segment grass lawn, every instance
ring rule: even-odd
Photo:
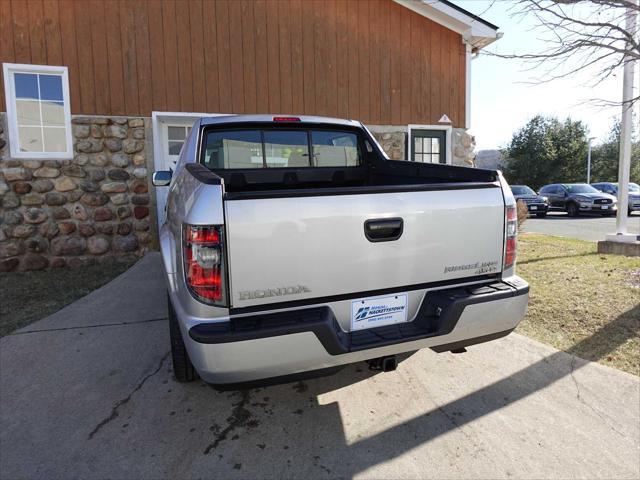
[[[516,331],[588,360],[596,361],[640,376],[640,258],[598,254],[596,243],[564,238],[532,234],[524,234],[519,237],[519,247],[517,273],[530,283],[531,289],[528,313]]]
[[[111,264],[96,265],[75,269],[58,269],[42,271],[0,274],[0,337],[56,312],[60,309],[105,284],[128,269],[133,263],[115,263]]]

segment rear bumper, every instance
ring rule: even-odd
[[[529,287],[525,281],[515,276],[508,279],[469,287],[459,287],[427,292],[415,318],[411,322],[355,332],[346,332],[341,329],[329,306],[323,305],[275,313],[240,317],[221,323],[201,323],[192,326],[184,337],[191,359],[202,378],[211,383],[228,383],[243,382],[338,366],[367,359],[430,347],[437,351],[445,351],[462,346],[491,340],[507,334],[515,328],[526,312]]]

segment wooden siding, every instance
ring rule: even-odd
[[[0,62],[66,65],[69,69],[72,114],[150,116],[151,111],[191,111],[217,113],[277,113],[312,114],[354,118],[370,124],[435,124],[443,113],[448,115],[456,126],[465,126],[465,51],[461,36],[389,0],[140,0],[0,0]],[[5,111],[5,98],[1,94],[0,111]]]

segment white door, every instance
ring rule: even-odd
[[[187,114],[168,112],[153,112],[152,118],[154,139],[154,168],[156,171],[165,170],[170,170],[175,171],[175,167],[181,150],[194,122],[199,118],[203,116],[211,116],[208,114]],[[168,187],[159,187],[155,189],[156,195],[158,226],[159,229],[164,222],[166,217],[165,210],[166,200],[168,191]]]
[[[161,123],[163,143],[163,157],[164,165],[163,170],[175,170],[175,165],[176,165],[183,145],[191,129],[193,122],[188,124],[168,123]]]

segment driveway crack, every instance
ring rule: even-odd
[[[575,365],[577,360],[577,356],[572,356],[570,376],[575,386],[576,390],[576,397],[580,402],[591,410],[613,431],[621,436],[626,438],[626,435],[615,428],[611,423],[614,419],[611,419],[600,411],[585,401],[581,394],[580,386],[574,374],[575,370]]]
[[[159,373],[164,363],[167,359],[169,357],[170,351],[161,358],[155,370],[144,377],[141,380],[131,392],[127,396],[122,399],[117,401],[114,405],[109,416],[106,417],[98,423],[88,436],[89,440],[93,438],[96,433],[103,427],[118,417],[119,413],[118,411],[121,406],[127,404],[135,393],[140,390],[145,383],[152,377]]]
[[[8,335],[11,336],[45,332],[62,331],[81,329],[94,328],[106,327],[111,326],[122,326],[149,323],[167,320],[167,317],[158,318],[125,322],[106,323],[102,324],[80,326],[64,327],[46,329],[28,330],[29,331],[15,332]]]

